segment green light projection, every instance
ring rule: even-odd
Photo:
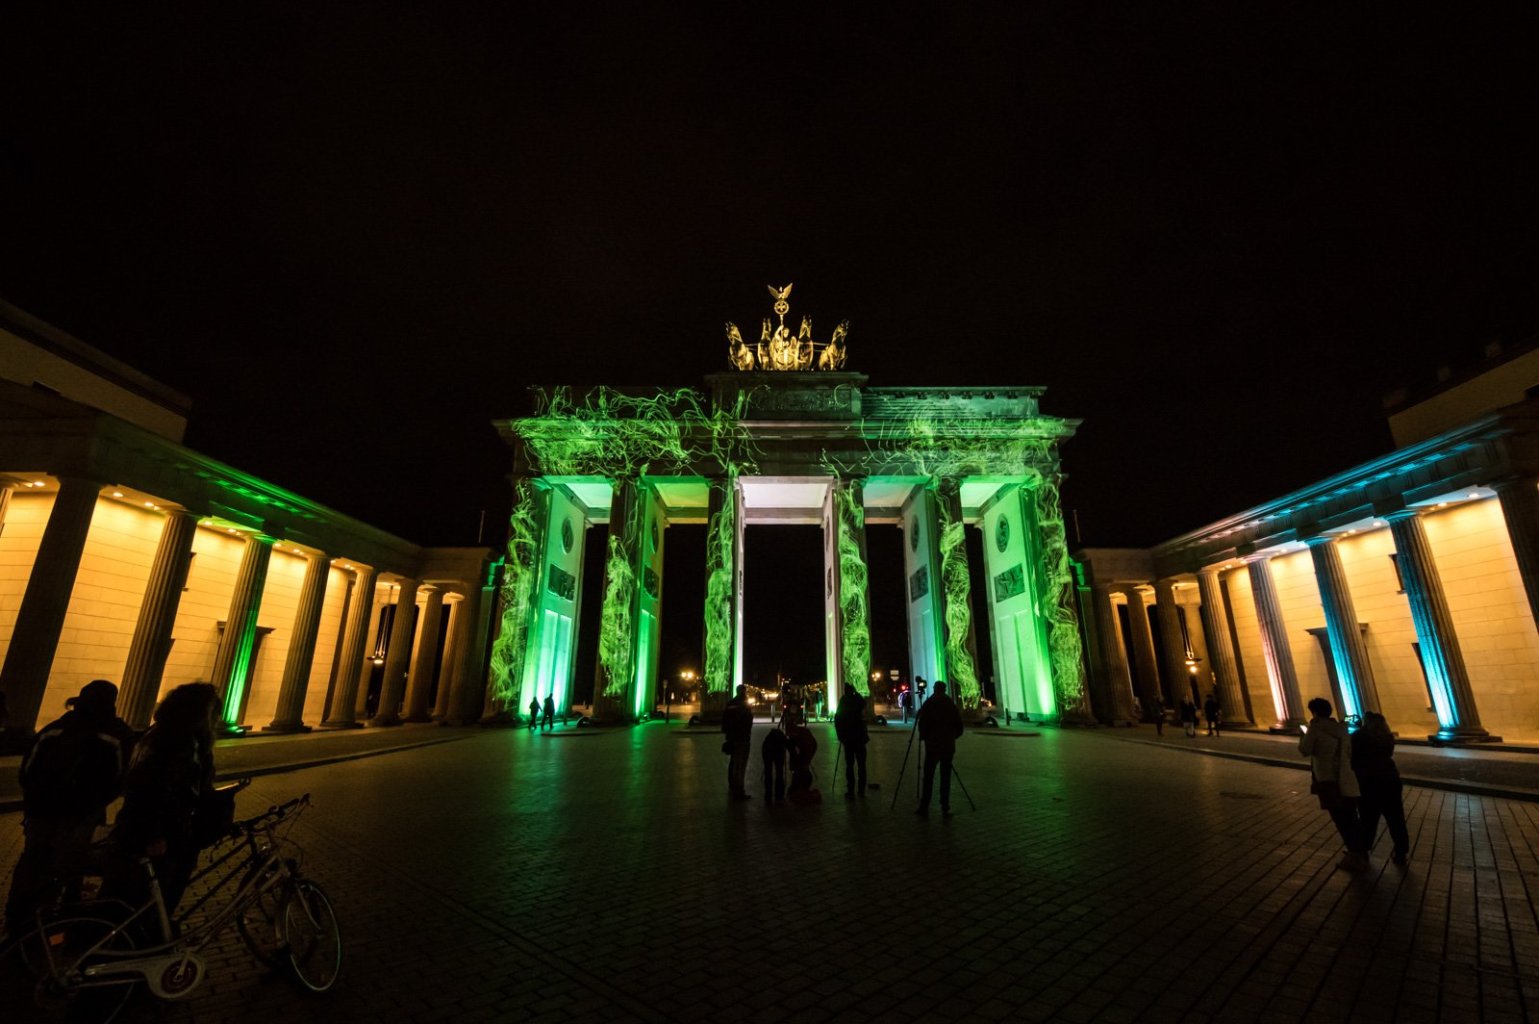
[[[699,465],[715,465],[730,482],[743,472],[755,472],[757,451],[741,420],[752,392],[742,392],[730,407],[709,407],[701,394],[686,388],[647,395],[633,395],[601,387],[580,394],[567,387],[535,391],[536,414],[510,422],[510,431],[520,439],[531,473],[549,476],[603,477],[612,481],[637,480],[649,473],[697,473]],[[635,558],[639,557],[639,502],[631,502],[623,530],[611,528],[599,646],[607,696],[619,695],[633,675],[637,589]],[[531,543],[527,564],[522,556],[524,540],[538,535],[534,502],[515,501],[504,591],[502,627],[492,654],[492,676],[498,695],[511,697],[526,648],[540,561]],[[726,515],[713,517],[708,538],[706,633],[706,689],[730,690],[732,674],[721,670],[720,650],[726,649],[729,667],[733,642],[730,609],[733,569],[731,556],[723,558],[719,538],[725,529],[727,552],[731,552],[734,526],[729,500]]]
[[[965,524],[953,514],[952,503],[943,498],[938,503],[938,534],[943,592],[945,596],[944,612],[946,672],[962,706],[972,708],[979,704],[981,693],[973,657],[967,643],[971,630],[970,581],[965,544]]]
[[[840,576],[839,606],[843,683],[864,694],[868,693],[867,678],[869,670],[871,646],[868,603],[868,569],[857,537],[864,528],[864,510],[857,500],[855,486],[838,486],[835,491],[834,512]]]
[[[1083,710],[1086,699],[1081,642],[1075,599],[1075,582],[1073,566],[1069,553],[1057,479],[1041,476],[1034,489],[1037,520],[1041,538],[1041,564],[1046,580],[1046,599],[1042,605],[1050,621],[1048,635],[1055,695],[1060,713],[1072,709]]]
[[[734,633],[732,607],[736,526],[736,505],[735,496],[737,472],[729,469],[720,506],[710,516],[706,541],[706,598],[704,616],[704,687],[708,692],[731,693],[734,681]]]
[[[532,609],[536,602],[541,554],[538,548],[537,516],[541,502],[536,485],[529,478],[520,478],[515,485],[515,497],[509,523],[510,531],[501,589],[502,618],[489,660],[489,682],[495,701],[500,708],[522,713],[521,686]]]

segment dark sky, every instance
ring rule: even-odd
[[[792,315],[813,314],[820,335],[850,317],[851,364],[878,384],[1044,384],[1047,411],[1086,420],[1064,457],[1087,545],[1149,544],[1384,451],[1380,394],[1497,338],[1522,339],[1539,328],[1534,171],[1535,24],[1453,8],[1431,21],[1407,10],[1151,4],[1121,15],[1022,4],[871,12],[804,16],[797,5],[684,14],[655,5],[500,5],[395,11],[378,4],[120,4],[90,13],[56,3],[7,5],[0,19],[0,295],[194,397],[192,446],[422,543],[472,543],[480,510],[504,501],[505,453],[486,421],[524,411],[528,383],[693,384],[724,365],[721,321],[755,322],[768,311],[764,283],[796,281]]]

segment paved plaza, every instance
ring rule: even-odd
[[[820,731],[821,807],[765,806],[751,761],[749,802],[728,803],[719,736],[656,723],[625,731],[398,730],[394,744],[454,737],[450,741],[260,778],[241,797],[242,814],[308,790],[316,803],[298,825],[308,873],[328,886],[343,922],[348,957],[335,992],[316,1001],[261,971],[234,936],[215,957],[208,984],[184,1005],[139,1004],[130,1019],[197,1022],[320,1019],[347,1021],[615,1020],[1518,1021],[1539,1017],[1539,936],[1532,889],[1539,884],[1539,803],[1420,788],[1406,790],[1413,844],[1409,870],[1390,867],[1382,838],[1369,875],[1353,877],[1332,870],[1340,850],[1331,824],[1307,792],[1308,773],[1133,742],[1106,732],[971,733],[961,741],[957,763],[978,811],[958,791],[952,820],[913,815],[913,762],[896,810],[888,809],[909,734],[894,727],[872,739],[871,776],[883,789],[851,804],[832,786],[832,730]],[[19,815],[0,816],[0,865],[7,873],[19,845]]]

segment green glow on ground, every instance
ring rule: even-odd
[[[524,664],[532,612],[537,604],[536,593],[541,555],[537,549],[539,540],[536,518],[541,502],[537,487],[525,477],[515,484],[515,499],[509,521],[510,532],[501,593],[502,614],[499,632],[491,650],[488,680],[495,704],[521,715],[528,702],[521,691]]]
[[[858,542],[858,532],[864,530],[864,514],[853,487],[839,487],[836,492],[835,505],[837,549],[840,567],[839,620],[843,683],[864,694],[868,692],[867,677],[869,672],[871,643],[868,604],[868,570]]]

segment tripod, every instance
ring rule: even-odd
[[[918,729],[917,722],[913,729],[895,790],[893,800],[890,806],[890,810],[895,809],[898,794],[901,790],[903,777]],[[961,789],[970,806],[971,810],[977,812],[977,807],[961,778],[960,774],[953,763],[951,767],[951,775]],[[922,798],[923,790],[923,772],[921,768],[916,773],[916,797]],[[923,755],[921,751],[921,764],[923,760]],[[921,749],[924,741],[921,741]]]

